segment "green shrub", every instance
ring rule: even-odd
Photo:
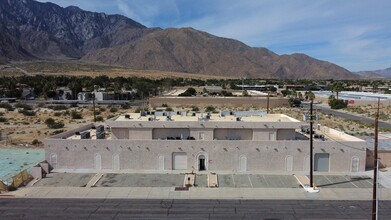
[[[74,110],[70,112],[71,118],[74,119],[83,119],[82,114],[81,113]]]
[[[206,112],[211,112],[215,111],[215,107],[213,106],[207,106],[205,109]]]
[[[96,119],[97,123],[99,121],[104,121],[104,118],[101,116],[97,116]]]
[[[23,103],[16,103],[15,106],[17,108],[23,108],[25,110],[32,110],[32,107],[30,105]]]
[[[63,114],[60,112],[56,112],[55,111],[54,116],[59,117]]]
[[[114,113],[118,111],[118,108],[114,107],[111,107],[110,110],[111,113]]]
[[[52,129],[56,129],[63,128],[64,127],[64,123],[55,121],[53,118],[49,118],[45,120],[45,124],[49,127],[48,128]]]
[[[197,112],[201,111],[200,110],[199,107],[195,106],[192,106],[192,111]]]
[[[36,114],[36,112],[31,110],[21,109],[23,110],[19,110],[19,113],[21,113],[26,116],[35,116]]]
[[[8,103],[0,103],[0,108],[8,109],[6,110],[8,111],[12,111],[15,109]]]
[[[64,132],[64,130],[62,129],[58,130],[56,130],[50,133],[50,135],[54,135]]]

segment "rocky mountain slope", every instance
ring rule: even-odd
[[[80,58],[86,53],[92,50],[104,47],[109,47],[117,45],[139,38],[145,34],[155,30],[156,29],[149,29],[142,25],[128,18],[118,15],[107,15],[103,13],[96,13],[85,11],[73,6],[65,8],[59,6],[51,3],[42,3],[30,0],[0,0],[0,26],[1,34],[0,43],[2,47],[0,55],[4,59],[13,60],[37,58],[49,59],[58,58]]]
[[[74,7],[63,8],[51,3],[42,3],[31,0],[0,0],[0,62],[7,62],[19,60],[44,59],[81,59],[86,62],[97,62],[105,64],[120,65],[136,69],[171,71],[237,77],[272,78],[307,79],[349,79],[358,77],[344,68],[328,62],[318,60],[303,54],[283,55],[278,55],[265,48],[252,48],[238,41],[214,36],[191,28],[171,29],[148,28],[124,16],[90,12]]]
[[[361,76],[362,78],[369,79],[391,79],[391,68],[387,68],[387,69],[371,71],[365,71],[355,72],[355,74],[357,74]]]

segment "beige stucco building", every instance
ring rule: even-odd
[[[62,133],[46,139],[45,144],[46,159],[56,170],[63,171],[81,170],[92,171],[144,170],[159,171],[179,170],[185,172],[205,170],[216,172],[221,171],[244,172],[248,171],[261,172],[309,172],[309,137],[302,128],[309,125],[282,114],[267,114],[260,112],[222,112],[218,114],[206,114],[183,112],[144,112],[126,114],[110,120],[106,121],[104,125],[90,124],[71,131]],[[317,125],[315,129],[318,138],[314,138],[314,171],[335,172],[356,172],[365,170],[366,148],[365,141],[329,128]]]

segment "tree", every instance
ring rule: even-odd
[[[315,95],[312,91],[309,91],[305,92],[305,99],[308,100],[314,100],[315,99]]]
[[[195,96],[196,94],[196,90],[193,88],[191,87],[189,88],[184,92],[178,95],[179,96]]]
[[[332,110],[333,109],[340,109],[345,108],[347,107],[347,103],[343,100],[334,99],[336,98],[332,95],[331,95],[328,100],[328,103]]]
[[[331,92],[336,92],[336,98],[338,101],[339,97],[339,91],[340,93],[343,89],[343,87],[341,83],[339,82],[335,82],[332,86],[331,90],[333,91]]]

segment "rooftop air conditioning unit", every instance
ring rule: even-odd
[[[91,132],[87,131],[80,134],[81,135],[81,139],[90,139],[90,133]]]
[[[240,117],[236,117],[236,121],[241,121],[241,118]]]
[[[142,116],[146,116],[147,115],[146,112],[144,112],[144,111],[139,114]]]
[[[104,131],[104,126],[102,125],[100,125],[96,127],[96,132],[99,133]]]
[[[96,136],[97,139],[105,139],[105,133],[103,132],[99,133],[97,133]]]
[[[124,115],[125,119],[130,119],[130,115],[128,114],[126,114]]]
[[[149,121],[154,121],[154,118],[153,117],[149,117],[148,120]]]

